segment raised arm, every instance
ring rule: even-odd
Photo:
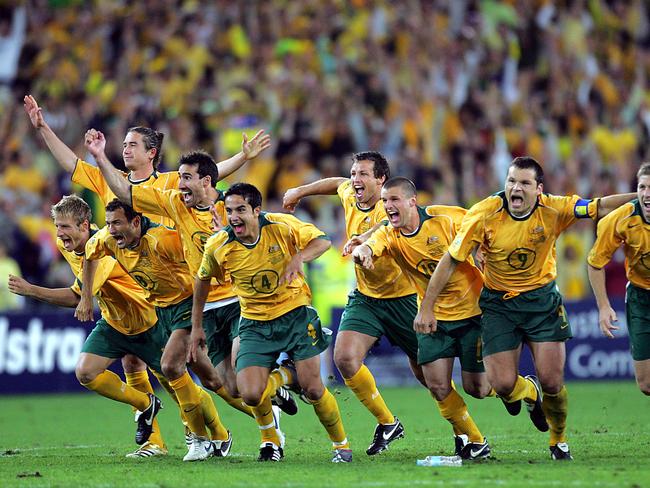
[[[414,322],[414,331],[421,333],[431,333],[437,331],[437,321],[433,312],[434,306],[440,293],[444,288],[448,282],[458,263],[447,251],[439,262],[429,281],[425,295],[421,302],[419,310]]]
[[[317,195],[335,195],[339,186],[347,180],[347,178],[341,177],[332,177],[319,180],[311,183],[287,190],[283,198],[283,207],[288,211],[293,212],[301,199],[308,196]]]
[[[612,324],[618,320],[616,313],[611,306],[606,289],[606,277],[604,268],[596,268],[588,264],[588,275],[590,283],[596,299],[599,312],[599,325],[602,332],[607,338],[614,338],[612,331],[620,329]]]
[[[606,196],[599,199],[598,204],[598,218],[601,218],[608,214],[622,205],[632,200],[637,197],[637,193],[627,193],[623,194],[618,194]]]
[[[9,275],[8,282],[8,287],[11,292],[15,294],[34,298],[41,301],[55,305],[72,308],[77,306],[80,297],[69,288],[49,288],[37,286],[30,283],[22,278],[13,275]]]
[[[265,150],[271,146],[270,135],[265,135],[264,130],[260,130],[249,142],[247,135],[243,132],[242,150],[233,157],[217,163],[218,175],[220,180],[225,178],[236,171],[248,161],[252,160]]]
[[[121,172],[113,166],[107,158],[104,151],[106,142],[103,132],[92,129],[86,132],[84,140],[86,146],[89,151],[95,158],[98,166],[108,185],[118,199],[127,204],[132,205],[130,184]]]
[[[192,324],[190,340],[190,346],[188,362],[195,362],[198,358],[198,350],[206,347],[206,336],[202,326],[203,318],[203,311],[209,291],[210,285],[210,280],[203,280],[198,277],[195,280],[194,287],[192,313]]]
[[[42,110],[38,105],[34,97],[27,94],[24,98],[24,107],[29,117],[32,124],[37,130],[45,142],[52,154],[59,163],[63,169],[71,173],[74,171],[78,157],[67,145],[60,140],[45,121],[42,114]]]

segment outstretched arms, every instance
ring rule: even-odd
[[[9,274],[8,283],[8,287],[11,292],[15,294],[34,298],[41,301],[55,305],[66,307],[76,307],[79,302],[79,296],[69,288],[49,288],[37,286],[32,284],[20,277]]]
[[[264,130],[260,130],[252,139],[248,140],[248,136],[244,133],[242,143],[242,150],[234,156],[221,162],[217,163],[218,173],[220,180],[225,178],[239,169],[242,165],[258,156],[260,153],[271,146],[270,136],[265,134]]]
[[[103,133],[93,129],[91,129],[86,132],[84,139],[86,147],[96,160],[98,166],[108,185],[118,199],[127,204],[132,205],[130,184],[121,172],[112,165],[105,155],[104,150],[106,142]]]
[[[42,112],[33,96],[29,95],[24,97],[24,107],[29,117],[32,124],[40,134],[54,157],[59,163],[63,169],[71,173],[74,171],[78,157],[67,145],[60,140],[45,121]]]
[[[288,211],[293,212],[301,199],[308,196],[317,195],[335,195],[339,186],[348,179],[347,178],[339,177],[332,177],[316,181],[315,182],[287,190],[283,199],[283,207]]]

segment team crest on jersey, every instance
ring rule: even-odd
[[[432,236],[427,239],[427,244],[429,245],[434,243],[438,241],[440,239],[436,236]]]
[[[276,244],[269,246],[268,251],[270,253],[272,253],[280,251],[280,246]]]
[[[268,247],[269,258],[269,262],[272,264],[276,264],[280,262],[284,259],[284,254],[280,246],[276,244],[275,244]]]
[[[543,242],[546,240],[546,236],[544,234],[544,227],[542,226],[538,226],[530,230],[530,242],[534,244],[538,244]]]

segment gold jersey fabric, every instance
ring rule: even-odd
[[[606,265],[620,245],[624,244],[626,276],[633,285],[650,291],[650,223],[644,219],[641,207],[637,199],[620,207],[609,214],[599,222],[597,230],[597,238],[588,256],[588,261],[591,266],[600,269]]]
[[[205,252],[198,276],[204,280],[226,273],[231,276],[233,289],[240,298],[241,316],[248,319],[266,321],[274,319],[294,309],[311,303],[311,291],[303,277],[298,277],[290,283],[279,284],[287,265],[294,255],[306,247],[312,240],[320,238],[328,239],[326,235],[312,224],[303,222],[291,215],[279,213],[268,213],[262,212],[259,217],[260,233],[258,241],[254,244],[246,244],[237,239],[231,228],[227,227],[210,238],[206,244]]]
[[[355,265],[355,270],[358,290],[364,295],[375,298],[395,298],[415,294],[416,292],[407,277],[397,265],[393,259],[388,256],[380,256],[374,262],[375,268],[370,271],[359,265]],[[379,201],[371,209],[362,209],[357,205],[351,180],[347,180],[338,187],[337,191],[345,212],[346,230],[347,238],[362,234],[371,229],[375,224],[387,220],[383,202]]]
[[[147,302],[143,291],[140,287],[112,257],[104,257],[99,262],[93,285],[93,295],[97,297],[102,317],[116,330],[127,335],[134,335],[144,332],[156,324],[157,318],[153,306]],[[65,250],[60,239],[57,239],[57,247],[70,266],[77,279],[71,288],[77,295],[81,295],[82,280],[83,255]]]
[[[184,257],[193,278],[197,276],[203,258],[203,254],[206,241],[213,233],[212,211],[186,207],[183,202],[182,193],[178,190],[160,190],[154,187],[138,186],[131,186],[133,209],[144,212],[155,212],[172,220],[175,228],[180,235],[184,253]],[[208,303],[235,297],[228,275],[219,275],[219,279],[213,279],[207,299]],[[227,221],[223,199],[223,194],[219,191],[219,199],[215,204],[215,208],[223,223]]]
[[[104,177],[99,168],[91,165],[83,160],[78,159],[71,178],[72,182],[80,185],[97,194],[100,198],[104,206],[116,197],[106,182]],[[133,182],[128,174],[123,173],[123,176],[128,179],[131,185],[140,186],[151,186],[163,190],[177,188],[180,177],[177,172],[169,172],[159,173],[155,171],[146,179]],[[144,214],[153,221],[170,227],[174,227],[173,221],[154,212],[148,212]]]
[[[456,237],[449,248],[450,256],[459,261],[465,261],[477,245],[482,245],[485,251],[486,261],[484,272],[485,286],[493,290],[519,293],[539,288],[554,280],[557,274],[556,265],[556,240],[561,232],[581,218],[597,218],[598,199],[586,200],[576,196],[558,196],[542,194],[531,214],[523,218],[515,218],[508,212],[505,193],[501,192],[477,203],[468,212]]]
[[[141,219],[142,225],[142,234],[137,247],[120,249],[106,227],[97,232],[86,244],[86,259],[99,259],[109,256],[114,257],[117,261],[142,288],[147,298],[154,306],[163,308],[178,303],[192,295],[192,280],[187,264],[184,260],[183,251],[178,233],[166,227],[151,223],[146,217]]]
[[[424,297],[431,275],[456,235],[466,212],[464,208],[449,206],[436,205],[424,208],[418,206],[419,224],[418,228],[413,234],[405,234],[400,230],[389,225],[382,227],[373,233],[366,243],[377,257],[389,254],[410,279],[417,291],[419,300]],[[440,294],[434,308],[435,319],[449,321],[460,320],[481,314],[478,301],[483,284],[482,274],[475,265],[470,255],[467,261],[459,263],[447,284]]]

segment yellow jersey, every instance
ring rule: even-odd
[[[183,202],[182,193],[178,190],[162,190],[149,186],[132,186],[132,201],[133,207],[136,211],[149,212],[156,212],[163,216],[172,220],[176,229],[180,235],[185,259],[189,267],[192,277],[196,277],[200,268],[206,241],[213,233],[212,211],[208,209],[187,208]],[[219,280],[213,278],[208,296],[207,301],[212,302],[234,297],[235,293],[233,292],[229,277],[225,274],[220,276]],[[223,193],[218,191],[219,197],[215,204],[215,208],[220,217],[222,222],[227,222]]]
[[[592,266],[599,269],[604,267],[610,260],[615,251],[622,243],[624,246],[626,274],[628,280],[634,285],[650,291],[650,223],[644,219],[639,200],[635,200],[620,207],[609,214],[600,221],[597,228],[597,238],[588,256],[588,263]]]
[[[82,186],[98,195],[104,206],[116,197],[108,185],[100,169],[82,160],[78,159],[71,177],[71,181]],[[127,173],[122,173],[131,185],[153,186],[162,190],[171,189],[177,189],[180,177],[178,172],[169,172],[159,173],[154,170],[152,174],[147,178],[143,180],[133,181]],[[144,214],[154,222],[173,228],[174,224],[171,220],[153,212]]]
[[[141,220],[142,234],[137,247],[120,249],[106,226],[90,238],[86,245],[85,253],[87,259],[99,259],[109,256],[113,257],[143,289],[146,297],[154,306],[162,308],[179,303],[192,295],[192,280],[187,264],[184,260],[184,255],[179,236],[177,232],[158,224],[154,224],[145,216]]]
[[[449,247],[449,253],[457,261],[465,261],[476,246],[482,245],[485,251],[486,261],[484,272],[485,286],[493,290],[519,293],[539,288],[554,280],[557,274],[556,263],[556,241],[561,232],[581,218],[597,218],[598,199],[586,200],[576,196],[558,196],[541,194],[534,208],[528,216],[520,218],[511,215],[508,210],[505,192],[500,192],[477,203],[467,212],[457,236]]]
[[[108,324],[119,332],[129,336],[142,333],[155,325],[157,320],[154,308],[146,299],[142,289],[112,257],[105,257],[99,261],[93,285],[93,295],[97,297],[102,317],[106,320]],[[57,247],[70,266],[76,277],[75,282],[71,288],[77,295],[81,295],[82,281],[83,254],[66,251],[60,239],[57,239]]]
[[[417,291],[419,300],[424,297],[430,279],[436,267],[448,249],[456,234],[467,211],[459,207],[436,205],[424,208],[418,206],[419,225],[416,231],[410,234],[405,234],[400,230],[388,225],[380,228],[372,234],[366,243],[377,257],[389,254],[409,278]],[[478,301],[483,284],[481,272],[474,264],[473,259],[470,255],[467,260],[457,266],[448,283],[442,291],[434,307],[436,319],[449,321],[460,320],[481,314]]]
[[[382,255],[375,260],[373,270],[369,270],[355,263],[355,271],[358,289],[362,294],[374,298],[395,298],[415,294],[416,292],[409,280],[391,257]],[[355,198],[351,180],[348,179],[338,187],[337,192],[344,209],[346,225],[346,234],[348,239],[366,232],[379,222],[387,221],[387,216],[384,207],[383,202],[379,201],[370,209],[361,209],[358,205]]]
[[[280,213],[268,213],[262,212],[259,217],[260,235],[256,243],[252,244],[244,243],[237,239],[231,228],[227,227],[208,239],[202,263],[198,275],[203,280],[226,273],[230,275],[234,292],[240,297],[241,316],[248,319],[266,321],[274,319],[294,309],[311,303],[311,291],[302,275],[289,283],[279,284],[287,265],[294,255],[307,246],[312,240],[320,238],[329,239],[326,235],[312,224],[303,222],[292,215]]]

